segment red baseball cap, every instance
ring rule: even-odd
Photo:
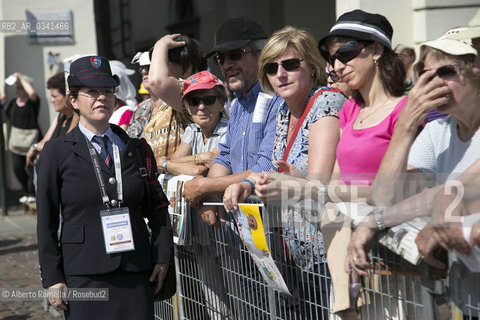
[[[207,90],[212,88],[216,86],[220,86],[224,87],[217,77],[208,71],[202,71],[195,74],[186,79],[183,84],[183,91],[182,102],[186,95],[191,92],[198,90]]]

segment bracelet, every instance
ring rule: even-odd
[[[163,165],[161,165],[164,170],[165,173],[168,173],[167,168],[167,164],[168,160],[166,160],[161,164]]]
[[[32,150],[35,152],[37,152],[38,148],[37,150],[37,145],[35,142],[32,146]]]
[[[253,193],[255,189],[255,186],[253,182],[247,179],[245,179],[241,181],[238,183],[247,182],[251,187],[251,193]]]
[[[196,159],[198,154],[194,154],[193,159],[194,165],[197,165]]]
[[[379,208],[374,211],[373,211],[372,215],[377,225],[378,230],[383,230],[387,227],[386,226],[384,222],[382,214],[383,212],[383,208]]]

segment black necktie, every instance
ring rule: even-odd
[[[110,154],[108,151],[108,138],[107,136],[103,136],[103,137],[95,135],[92,140],[100,146],[100,155],[103,159],[106,165],[110,168],[111,168],[112,163],[112,159]]]

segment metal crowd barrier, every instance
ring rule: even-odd
[[[155,303],[155,317],[162,320],[205,319],[293,319],[340,319],[331,312],[331,301],[327,298],[331,289],[329,276],[326,270],[303,271],[295,265],[285,249],[285,240],[279,223],[281,213],[280,206],[267,205],[263,209],[262,218],[268,244],[272,255],[287,284],[292,295],[287,295],[267,286],[262,279],[256,266],[241,242],[234,240],[237,236],[235,223],[230,219],[223,228],[214,230],[215,238],[206,255],[212,261],[219,262],[211,267],[200,267],[195,250],[186,246],[175,246],[175,263],[177,275],[177,293],[172,299]],[[446,282],[441,275],[437,281],[429,266],[423,263],[418,266],[413,266],[378,243],[372,250],[372,256],[375,269],[368,282],[362,283],[369,303],[358,309],[357,319],[478,319],[480,307],[471,301],[465,301],[465,306],[470,312],[457,313],[457,317],[451,315],[456,313],[447,296]],[[218,285],[212,286],[204,285],[216,281]],[[321,288],[328,288],[326,295],[321,292]]]

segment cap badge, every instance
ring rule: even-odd
[[[99,69],[102,63],[101,58],[97,56],[90,58],[91,62],[91,64],[95,69]]]

